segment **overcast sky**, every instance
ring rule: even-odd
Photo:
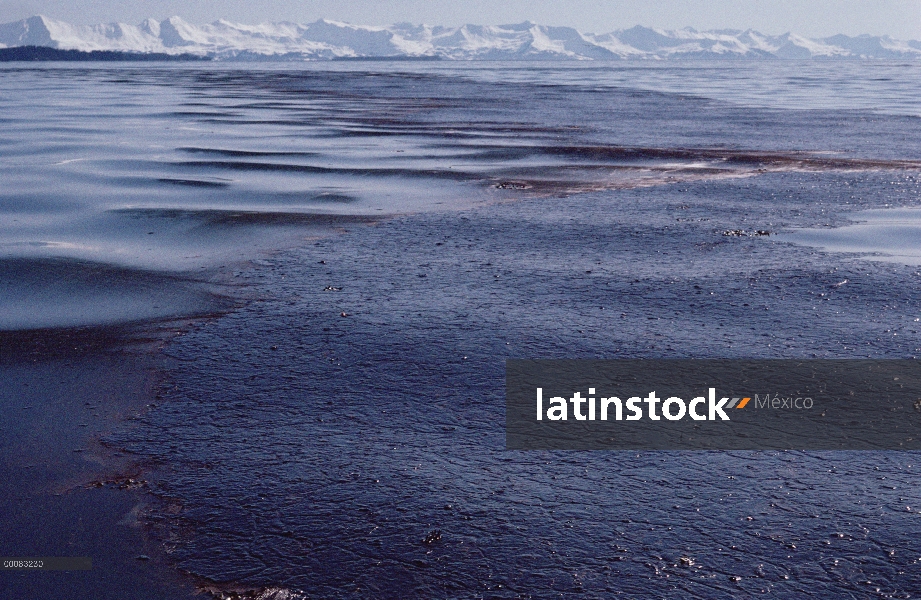
[[[670,29],[690,26],[699,29],[731,28],[740,29],[754,28],[765,33],[776,34],[791,31],[814,37],[837,34],[888,34],[898,38],[921,39],[921,0],[96,0],[95,0],[0,0],[0,24],[38,14],[78,24],[90,24],[117,21],[135,24],[147,17],[162,18],[176,14],[189,22],[200,24],[222,18],[248,24],[276,20],[309,22],[324,18],[370,25],[384,25],[403,21],[454,26],[466,23],[487,24],[515,23],[529,20],[543,24],[573,26],[584,32],[601,33],[641,25]]]

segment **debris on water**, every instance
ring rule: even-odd
[[[341,291],[342,289],[341,287],[337,287],[329,285],[327,285],[324,289],[323,291]]]
[[[833,284],[829,287],[834,288],[838,288],[847,283],[848,283],[848,279],[844,279],[844,280],[835,284]]]
[[[114,487],[120,489],[134,489],[144,487],[148,483],[144,480],[131,477],[120,477],[118,478],[103,480],[96,480],[86,485],[87,488],[93,488]]]
[[[679,561],[682,566],[689,567],[694,565],[695,564],[692,558],[688,557],[680,557]]]
[[[530,189],[531,186],[527,184],[519,182],[502,182],[494,186],[498,189],[512,189],[517,190]]]
[[[442,532],[436,529],[429,532],[424,538],[423,543],[428,544],[433,543],[442,539]]]
[[[215,600],[304,600],[308,597],[303,591],[274,587],[255,589],[243,589],[221,590],[208,587],[204,587],[199,590]]]
[[[343,312],[340,313],[341,318],[342,317],[346,317],[350,315],[349,314],[343,311]]]
[[[759,237],[772,235],[772,231],[760,229],[748,232],[742,229],[731,229],[729,230],[724,230],[722,233],[723,236],[740,237]]]

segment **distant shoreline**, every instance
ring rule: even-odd
[[[293,52],[265,55],[246,52],[231,56],[163,53],[107,50],[86,51],[69,49],[60,49],[41,46],[17,46],[8,48],[0,48],[0,63],[11,62],[206,62],[233,63],[360,62],[441,62],[477,63],[494,62],[547,62],[564,63],[568,62],[589,63],[609,62],[618,63],[637,63],[666,62],[659,59],[643,57],[581,60],[576,58],[541,57],[521,58],[466,58],[456,59],[439,55],[338,56],[317,58]],[[884,61],[897,59],[877,59],[862,57],[847,57],[834,59],[825,57],[799,58],[779,58],[771,56],[758,57],[727,55],[709,55],[701,53],[681,56],[670,60],[674,62],[761,62],[766,60],[776,62],[798,62],[862,61],[873,60]]]
[[[102,50],[91,51],[67,50],[38,46],[19,46],[8,48],[0,48],[0,62],[41,61],[56,61],[79,62],[83,61],[102,62],[149,61],[211,61],[212,57],[189,54],[174,55],[163,53],[148,53]]]
[[[393,55],[391,56],[344,56],[334,57],[329,60],[338,61],[399,61],[403,62],[410,61],[440,61],[445,59],[441,56],[437,55],[424,55],[420,56],[402,55]]]

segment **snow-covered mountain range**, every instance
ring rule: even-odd
[[[148,19],[137,25],[114,23],[81,27],[38,15],[23,20],[0,25],[0,47],[39,46],[63,49],[195,54],[222,59],[286,59],[290,60],[377,57],[426,57],[461,60],[603,59],[748,58],[921,58],[921,41],[898,41],[885,36],[836,36],[815,40],[790,33],[772,37],[752,30],[697,31],[689,28],[669,31],[640,27],[601,34],[582,33],[572,28],[537,25],[531,22],[498,26],[467,25],[453,28],[402,23],[386,27],[361,26],[325,20],[307,24],[284,22],[245,25],[222,20],[204,25],[192,25],[175,16],[161,21]]]

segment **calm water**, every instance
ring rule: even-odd
[[[918,206],[921,159],[921,65],[895,63],[776,63],[722,64],[319,64],[300,66],[4,66],[0,71],[0,214],[0,330],[69,326],[196,314],[243,290],[248,304],[187,334],[166,348],[174,362],[156,407],[111,439],[150,464],[149,487],[168,503],[147,522],[161,532],[178,567],[221,585],[288,590],[294,597],[411,598],[803,595],[912,597],[921,586],[916,455],[905,453],[511,453],[503,451],[503,360],[508,357],[901,357],[921,355],[919,278],[910,261],[868,262],[817,250],[887,251],[844,230],[860,210]],[[919,238],[905,230],[895,245],[884,226],[875,236],[916,257]]]

